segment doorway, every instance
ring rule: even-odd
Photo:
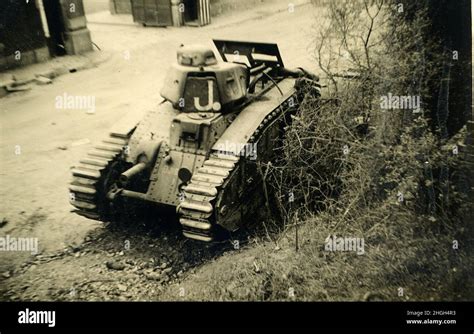
[[[65,26],[62,17],[61,6],[59,0],[48,0],[43,2],[44,9],[47,20],[49,32],[48,44],[50,51],[51,55],[58,56],[66,55],[66,51],[64,45],[64,37],[63,33],[65,30]]]
[[[185,10],[184,11],[184,15],[183,19],[185,25],[193,25],[198,26],[198,14],[197,1],[195,0],[184,0],[183,2]]]

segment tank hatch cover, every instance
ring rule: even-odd
[[[177,56],[178,64],[185,66],[191,66],[195,67],[202,66],[209,66],[217,64],[217,60],[213,51],[208,47],[201,45],[190,45],[188,46],[182,46],[177,52]]]

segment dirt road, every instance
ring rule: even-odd
[[[286,67],[301,66],[316,72],[309,49],[318,13],[310,6],[297,7],[293,13],[285,11],[269,16],[263,9],[260,19],[245,19],[239,24],[227,24],[223,18],[215,24],[200,28],[146,28],[136,25],[89,24],[94,42],[105,52],[110,53],[110,59],[96,68],[66,75],[55,79],[52,85],[38,86],[28,92],[12,94],[1,100],[0,115],[1,132],[0,137],[0,201],[2,220],[1,235],[38,238],[40,252],[35,255],[25,252],[0,252],[0,300],[74,300],[78,299],[97,300],[150,300],[159,299],[160,292],[169,282],[182,280],[192,274],[193,268],[227,251],[228,247],[209,249],[184,240],[169,222],[163,227],[155,220],[142,227],[145,222],[133,221],[138,228],[122,228],[108,227],[73,214],[68,199],[67,185],[70,178],[70,169],[106,132],[117,121],[129,113],[140,114],[156,106],[161,100],[159,93],[168,64],[175,61],[176,48],[180,45],[201,42],[209,43],[212,38],[278,42]],[[95,113],[90,113],[85,110],[57,109],[57,97],[65,94],[95,98]]]

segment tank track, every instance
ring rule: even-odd
[[[184,193],[183,200],[178,207],[177,211],[181,214],[180,221],[183,231],[185,237],[202,241],[209,242],[214,239],[213,230],[215,223],[213,216],[214,207],[213,203],[225,181],[233,171],[235,164],[239,161],[239,157],[231,155],[219,154],[215,154],[208,158],[193,176],[190,184],[183,188]]]
[[[92,219],[104,221],[108,220],[109,208],[110,204],[106,201],[106,197],[108,189],[108,182],[111,177],[110,173],[115,169],[110,167],[117,162],[125,147],[128,143],[130,136],[114,134],[111,134],[92,150],[87,153],[87,157],[81,160],[78,166],[74,167],[72,170],[73,179],[69,186],[70,196],[70,203],[77,209],[73,211],[82,216]]]
[[[204,162],[203,166],[197,169],[188,185],[183,188],[183,194],[181,203],[177,206],[177,211],[180,217],[179,220],[183,230],[183,235],[188,238],[206,242],[210,242],[214,240],[215,236],[215,228],[218,224],[215,213],[216,209],[216,199],[222,191],[226,191],[223,187],[227,179],[230,179],[231,175],[235,170],[235,166],[239,161],[241,157],[231,154],[221,154],[211,153],[210,157]],[[290,109],[287,103],[288,100],[266,116],[250,138],[249,143],[256,143],[269,128],[279,123]]]

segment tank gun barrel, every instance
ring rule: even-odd
[[[144,162],[140,162],[121,174],[119,179],[120,183],[125,184],[127,183],[133,178],[144,170],[146,169],[146,163]]]

